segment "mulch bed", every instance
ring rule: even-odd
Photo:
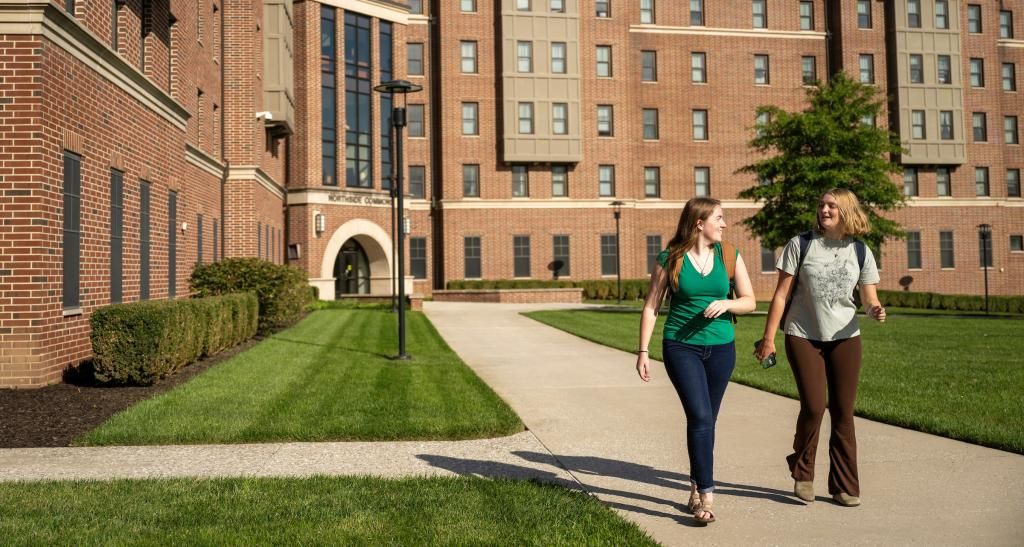
[[[98,426],[114,414],[146,399],[180,385],[213,366],[255,345],[260,339],[252,339],[240,345],[188,366],[153,386],[120,386],[106,387],[92,382],[88,364],[66,373],[64,382],[38,389],[0,389],[0,448],[53,447],[70,446],[75,439]]]

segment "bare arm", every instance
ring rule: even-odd
[[[768,310],[764,332],[761,344],[754,354],[759,360],[763,360],[769,355],[776,352],[775,341],[775,336],[781,322],[783,313],[793,287],[793,275],[778,269],[778,279],[776,288]]]
[[[885,309],[881,305],[877,295],[877,285],[874,284],[860,285],[860,291],[861,301],[868,316],[883,324],[886,317]]]
[[[643,381],[649,381],[649,356],[647,351],[657,318],[658,309],[668,288],[668,273],[657,263],[652,273],[648,291],[641,314],[640,327],[640,333],[636,366],[638,374]]]
[[[751,282],[742,257],[737,255],[734,276],[737,299],[712,301],[704,312],[704,316],[708,318],[715,318],[726,312],[730,312],[739,315],[749,313],[757,307]]]

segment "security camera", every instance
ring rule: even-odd
[[[259,119],[268,120],[272,120],[273,118],[272,112],[268,111],[262,111],[256,113],[256,118]]]

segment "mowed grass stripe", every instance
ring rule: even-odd
[[[282,331],[170,392],[141,403],[116,416],[80,440],[80,444],[178,444],[348,440],[459,439],[508,435],[524,429],[516,414],[455,355],[421,313],[408,313],[408,351],[414,358],[409,361],[395,361],[390,358],[396,351],[396,315],[384,310],[334,309],[315,312],[291,329]]]

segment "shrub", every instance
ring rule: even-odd
[[[183,300],[145,301],[113,305],[98,309],[90,317],[94,372],[95,378],[104,383],[126,383],[148,385],[205,356],[212,355],[252,337],[256,333],[258,302],[253,294],[232,294],[217,297]]]
[[[302,317],[313,293],[309,290],[306,273],[295,267],[280,265],[256,258],[233,258],[214,263],[196,266],[190,280],[191,286],[198,296],[208,296],[240,292],[255,292],[259,303],[259,320],[258,333],[264,335],[293,324]]]
[[[923,309],[935,309],[959,311],[984,311],[984,296],[968,295],[952,295],[923,292],[893,291],[878,290],[879,298],[883,305],[889,307],[905,307]],[[989,296],[989,311],[1004,313],[1024,313],[1024,296]]]

